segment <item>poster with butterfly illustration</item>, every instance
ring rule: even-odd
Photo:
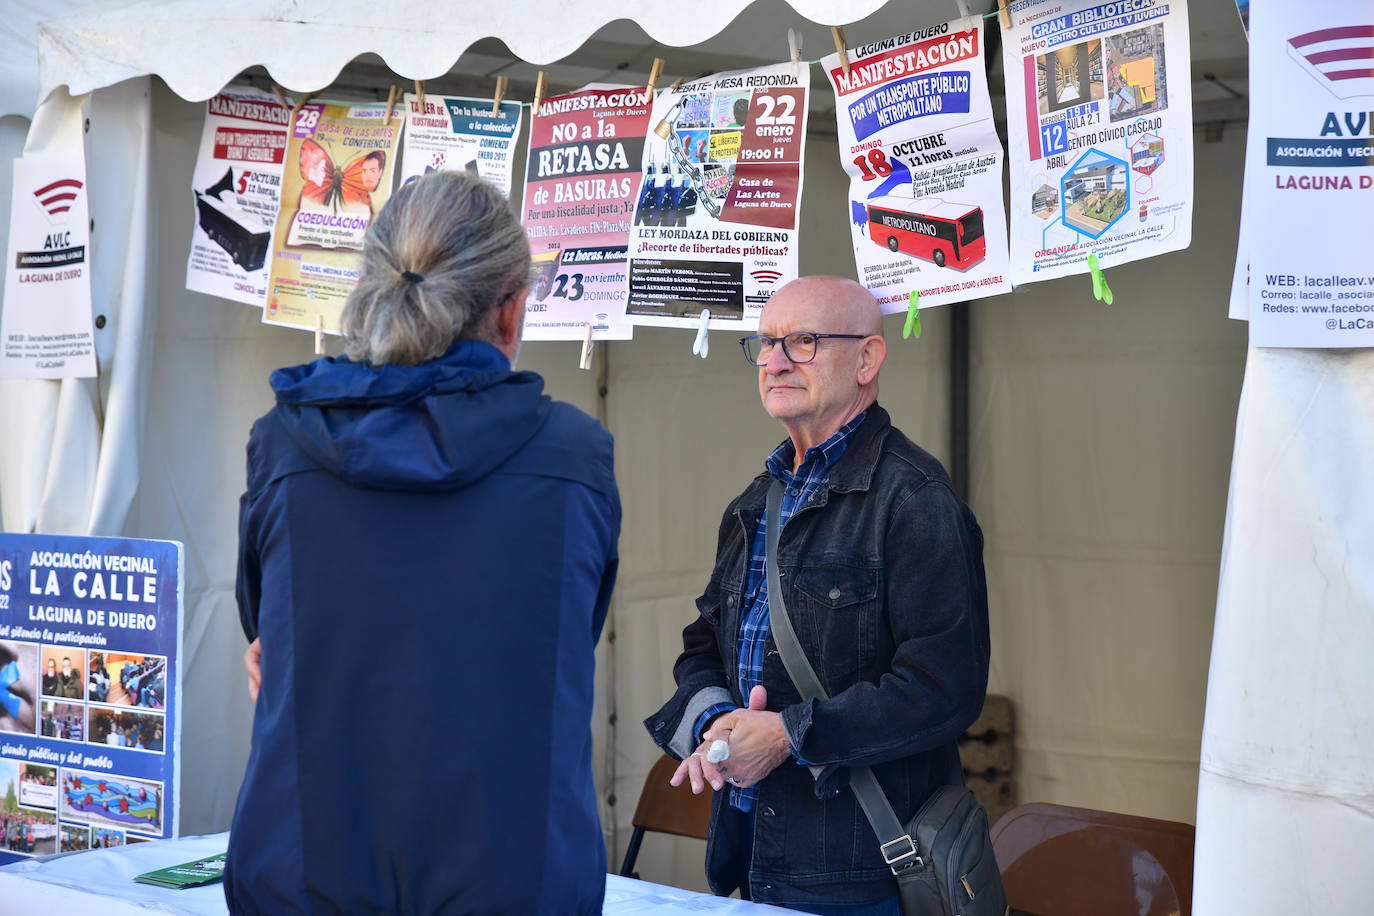
[[[390,196],[403,119],[393,118],[388,125],[386,103],[355,105],[319,101],[301,107],[291,128],[283,176],[280,211],[273,235],[271,271],[263,323],[314,330],[318,315],[326,332],[339,334],[342,305],[358,280],[361,271],[363,239],[368,227]]]
[[[403,99],[406,121],[402,150],[400,180],[401,185],[436,170],[466,171],[488,180],[509,197],[512,180],[513,153],[521,122],[522,106],[519,102],[503,101],[493,116],[493,100],[425,94],[423,112],[416,94],[405,93]]]

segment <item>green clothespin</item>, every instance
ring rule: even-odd
[[[919,339],[922,333],[918,303],[919,293],[913,290],[909,295],[909,306],[903,332],[903,339],[909,339],[913,335]]]
[[[1095,254],[1090,254],[1089,263],[1092,275],[1093,291],[1095,298],[1109,306],[1113,304],[1113,294],[1103,275],[1102,269]]]

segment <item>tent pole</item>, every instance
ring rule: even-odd
[[[970,303],[964,302],[951,306],[950,369],[950,463],[949,470],[954,490],[965,501],[969,500],[970,446],[969,436],[970,386]]]

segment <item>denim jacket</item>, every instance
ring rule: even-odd
[[[981,531],[938,461],[892,427],[888,413],[875,403],[824,486],[782,528],[778,552],[780,578],[789,618],[830,699],[802,701],[769,634],[763,676],[770,710],[778,712],[798,756],[825,769],[817,779],[794,759],[785,761],[759,784],[749,873],[740,873],[748,816],[730,810],[723,791],[714,797],[706,866],[712,890],[725,895],[741,885],[754,900],[767,903],[869,902],[892,896],[897,887],[870,826],[847,787],[847,764],[870,764],[901,822],[906,823],[951,771],[951,745],[979,714],[985,697],[989,658],[989,633]],[[750,541],[763,512],[770,478],[765,472],[755,479],[723,514],[714,569],[705,591],[697,600],[698,617],[683,630],[684,650],[673,668],[678,690],[645,724],[656,744],[679,759],[696,749],[695,721],[702,711],[722,701],[744,706],[737,682],[736,635]]]

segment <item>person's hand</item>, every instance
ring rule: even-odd
[[[757,684],[751,691],[748,709],[739,709],[723,714],[713,722],[703,735],[703,748],[718,739],[726,740],[730,747],[730,756],[716,767],[731,784],[740,787],[749,787],[758,783],[790,756],[790,744],[778,713],[766,711],[766,688]]]
[[[681,763],[670,780],[670,785],[677,787],[686,779],[690,781],[693,794],[700,794],[708,782],[716,792],[721,790],[726,782],[721,765],[708,761],[707,754],[712,743],[716,740],[724,740],[728,745],[730,734],[730,729],[718,729],[713,726],[727,714],[720,714],[708,722],[707,730],[711,737],[704,737],[703,743],[687,758]],[[766,704],[766,695],[761,686],[756,686],[750,695],[750,708],[762,710]]]
[[[256,704],[261,684],[261,651],[260,638],[253,640],[245,651],[243,658],[248,677],[248,690],[251,700]]]
[[[704,742],[688,757],[681,762],[670,780],[670,785],[676,787],[681,785],[684,780],[688,780],[693,794],[701,794],[708,782],[714,790],[719,791],[724,785],[724,779],[717,765],[709,762],[706,757],[710,742]]]

